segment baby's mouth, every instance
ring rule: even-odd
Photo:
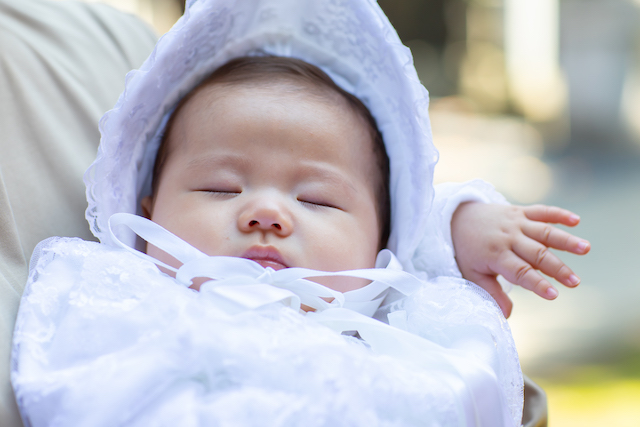
[[[244,253],[240,257],[252,260],[256,262],[265,268],[270,267],[275,270],[280,270],[288,267],[288,266],[284,259],[277,249],[272,246],[253,246]]]

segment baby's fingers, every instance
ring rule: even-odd
[[[503,275],[505,279],[512,283],[534,292],[534,293],[543,298],[551,300],[556,298],[558,294],[557,290],[550,284],[548,280],[544,279],[538,271],[529,263],[524,260],[513,252],[507,252],[501,259],[499,263],[498,273]]]
[[[579,277],[573,273],[573,271],[545,246],[532,240],[521,240],[514,243],[513,249],[516,255],[535,269],[540,271],[568,287],[576,287],[580,282]],[[545,280],[539,274],[539,279]]]
[[[590,244],[588,241],[575,236],[563,230],[561,230],[549,224],[537,222],[528,222],[522,226],[523,233],[530,238],[535,240],[545,246],[581,255],[588,253],[590,249]]]
[[[573,227],[580,222],[580,217],[576,214],[568,210],[553,206],[539,205],[532,205],[523,207],[526,218],[535,221],[560,224]]]

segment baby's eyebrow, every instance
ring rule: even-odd
[[[219,155],[207,157],[202,157],[190,160],[187,164],[187,168],[202,169],[219,169],[223,167],[227,169],[231,169],[240,172],[250,169],[250,163],[244,156],[233,154],[222,154],[224,155]]]
[[[341,187],[348,191],[354,192],[358,192],[356,188],[348,178],[342,173],[324,165],[313,162],[301,163],[297,172],[297,177],[301,182],[315,180],[330,184],[337,187]]]

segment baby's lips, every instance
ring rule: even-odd
[[[249,258],[247,259],[251,259],[259,264],[263,267],[265,268],[270,267],[275,270],[280,270],[286,268],[288,268],[283,264],[278,262],[270,261],[272,260],[256,259]]]
[[[278,250],[272,246],[263,246],[255,245],[250,248],[241,255],[242,258],[253,260],[265,268],[270,267],[277,271],[288,267],[288,264]]]

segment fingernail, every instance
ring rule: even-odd
[[[580,241],[577,246],[580,251],[585,251],[588,246],[588,242],[584,241]]]
[[[572,222],[578,222],[580,220],[580,216],[579,216],[575,214],[571,214],[569,218]]]
[[[577,275],[573,274],[569,276],[569,282],[570,282],[572,286],[577,286],[580,282],[581,281],[579,277]]]
[[[557,297],[558,296],[558,292],[555,288],[551,287],[547,289],[546,293],[549,298],[553,299]]]

